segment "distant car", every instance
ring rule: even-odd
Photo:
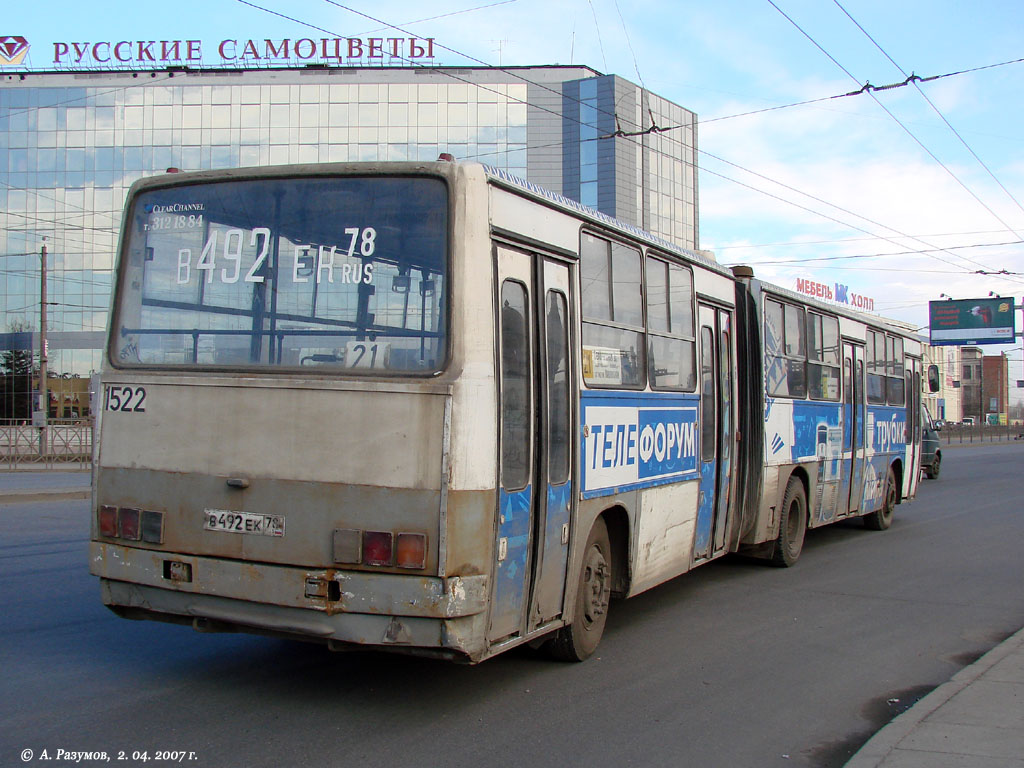
[[[938,433],[933,424],[926,421],[923,426],[921,456],[922,467],[927,478],[936,480],[939,476],[942,455]]]
[[[965,426],[975,426],[976,422],[975,417],[965,417],[961,423]]]
[[[932,420],[926,406],[922,415],[922,431],[921,464],[927,479],[938,479],[940,471],[942,455],[937,424],[945,422]]]

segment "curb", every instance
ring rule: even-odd
[[[939,444],[939,448],[943,450],[951,450],[976,448],[980,447],[1013,446],[1019,447],[1024,445],[1021,441],[1012,440],[982,441],[983,440],[958,442],[956,441],[948,443],[940,440]]]
[[[905,738],[911,734],[926,719],[961,692],[975,682],[1003,659],[1024,647],[1024,628],[954,675],[947,683],[942,684],[880,730],[845,764],[844,768],[876,768],[883,765],[887,759]]]
[[[53,490],[0,492],[0,505],[18,503],[52,501],[88,499],[91,497],[91,488],[72,488],[67,490],[57,491]]]

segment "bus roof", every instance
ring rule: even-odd
[[[828,303],[783,287],[753,277],[751,282],[756,282],[762,290],[810,307],[834,314],[846,317],[869,326],[882,327],[904,336],[920,339],[916,326],[907,322],[884,317],[879,315],[871,315],[836,304]]]
[[[710,252],[687,249],[662,238],[634,225],[624,222],[583,204],[494,167],[482,164],[486,175],[489,179],[500,186],[522,193],[534,199],[551,204],[626,235],[641,239],[663,251],[679,256],[689,261],[695,262],[721,274],[733,278],[731,272],[716,261]]]

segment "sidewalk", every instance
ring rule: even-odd
[[[1024,628],[926,696],[883,728],[856,753],[844,768],[1024,768]]]
[[[0,472],[0,504],[77,499],[89,499],[91,494],[91,473],[88,469],[62,470],[34,470],[21,469],[13,471]]]

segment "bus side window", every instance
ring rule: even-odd
[[[570,452],[569,448],[570,432],[570,390],[567,314],[567,302],[564,293],[549,290],[547,294],[546,321],[547,356],[548,422],[548,475],[550,484],[561,485],[569,479],[570,469]]]
[[[869,404],[886,404],[886,354],[885,335],[879,332],[868,330],[866,344],[867,379],[867,400]]]
[[[768,395],[805,399],[807,392],[806,367],[806,328],[803,308],[766,299],[764,314],[764,350]]]
[[[527,320],[527,295],[525,285],[506,279],[501,289],[501,342],[502,346],[501,395],[501,475],[503,487],[507,490],[517,490],[525,487],[529,479],[531,447],[530,418],[531,407],[529,338]]]
[[[714,340],[713,329],[704,325],[701,329],[701,348],[700,352],[701,366],[701,455],[702,461],[707,462],[714,460],[716,451],[716,394]]]
[[[904,385],[904,376],[905,364],[903,339],[890,336],[886,338],[886,356],[887,386],[888,404],[893,405],[906,405],[906,391]]]
[[[581,237],[582,343],[583,377],[588,386],[641,389],[645,384],[646,370],[643,322],[641,254],[638,249],[584,232]]]

